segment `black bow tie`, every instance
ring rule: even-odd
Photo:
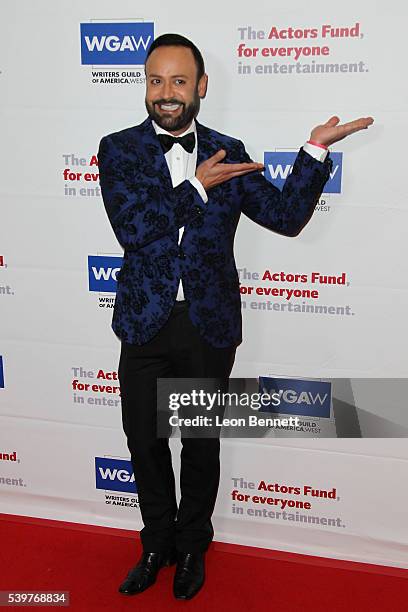
[[[163,149],[164,153],[166,153],[172,148],[173,144],[178,143],[189,153],[193,152],[195,145],[195,133],[191,132],[182,137],[174,137],[170,135],[161,133],[157,135]]]

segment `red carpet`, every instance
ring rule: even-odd
[[[213,543],[206,557],[207,580],[202,590],[193,600],[186,602],[174,600],[172,593],[172,581],[174,567],[161,570],[156,584],[144,593],[131,597],[120,595],[116,590],[127,571],[138,559],[141,550],[139,541],[120,530],[91,527],[33,519],[33,524],[26,523],[32,519],[0,515],[0,539],[1,545],[0,590],[55,590],[70,591],[71,605],[66,609],[74,611],[127,610],[168,612],[186,607],[195,611],[216,610],[294,612],[347,611],[366,612],[405,612],[408,608],[408,570],[403,570],[328,560],[312,557],[271,552],[276,558],[260,558],[253,555],[256,550]],[[247,551],[251,554],[224,552],[228,550]]]

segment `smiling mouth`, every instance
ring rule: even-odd
[[[161,108],[159,109],[166,112],[176,112],[178,109],[182,107],[182,105],[178,103],[161,103],[157,105]]]

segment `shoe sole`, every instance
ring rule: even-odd
[[[152,586],[156,583],[156,577],[155,580],[147,586],[140,590],[134,591],[135,592],[127,591],[122,591],[118,588],[118,592],[123,595],[129,596],[133,596],[139,594],[143,592]],[[158,567],[160,569],[164,567],[169,567],[175,564],[177,560],[168,559]]]

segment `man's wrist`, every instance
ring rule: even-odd
[[[323,148],[323,149],[328,150],[328,146],[327,146],[322,143],[320,143],[312,139],[311,139],[307,141],[307,142],[312,145]]]
[[[322,163],[324,162],[329,152],[328,148],[327,148],[313,144],[309,141],[303,145],[303,150],[311,156],[318,161]]]

